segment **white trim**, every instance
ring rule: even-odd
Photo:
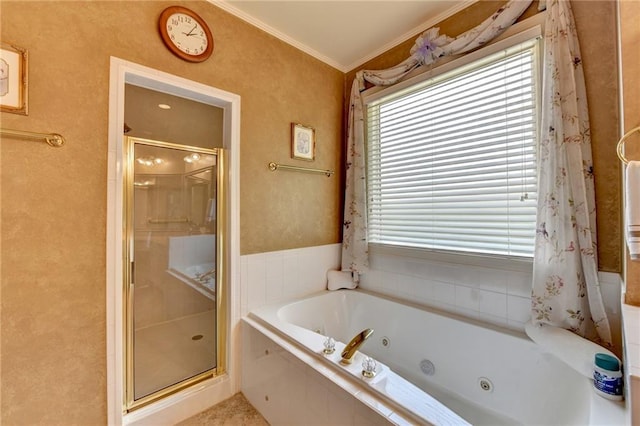
[[[417,26],[391,41],[385,44],[371,53],[349,64],[343,64],[317,51],[309,46],[294,39],[271,26],[230,4],[225,0],[206,0],[210,3],[254,26],[306,53],[342,72],[346,73],[357,68],[366,62],[376,57],[390,49],[402,43],[435,25],[477,2],[479,0],[465,0],[448,9],[425,22]]]
[[[173,424],[229,397],[239,390],[239,339],[240,295],[236,293],[240,287],[239,187],[240,147],[240,96],[111,56],[110,67],[107,205],[107,230],[106,241],[107,257],[106,286],[107,320],[107,383],[108,425],[135,424]],[[122,246],[123,166],[124,86],[126,82],[221,107],[226,110],[224,128],[224,148],[228,150],[229,172],[229,242],[230,246],[229,297],[230,301],[228,324],[229,328],[228,363],[227,374],[202,383],[128,415],[123,415],[124,364],[123,359],[122,273],[123,253]]]

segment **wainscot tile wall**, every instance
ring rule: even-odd
[[[341,243],[319,246],[248,255],[241,256],[241,282],[242,290],[241,311],[243,316],[252,310],[267,304],[274,303],[284,300],[292,299],[325,290],[327,283],[327,271],[340,269],[341,253]]]
[[[520,266],[513,268],[488,267],[376,253],[371,253],[370,258],[370,271],[362,276],[360,286],[364,289],[504,327],[520,331],[524,331],[524,324],[530,317],[531,272]],[[326,271],[340,268],[341,243],[312,247],[241,256],[242,292],[241,310],[243,315],[263,305],[303,296],[326,289]],[[620,349],[620,275],[612,273],[600,272],[599,277],[605,305],[612,327],[615,347]]]
[[[371,271],[363,276],[360,284],[361,288],[460,315],[492,324],[524,332],[524,323],[529,320],[531,305],[530,301],[532,273],[519,266],[517,270],[485,267],[383,254],[370,254]],[[614,339],[614,346],[620,348],[620,275],[613,273],[599,272],[600,284],[607,313],[610,320]]]

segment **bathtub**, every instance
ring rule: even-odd
[[[360,290],[342,290],[330,292],[326,291],[294,301],[266,306],[250,312],[247,321],[257,327],[263,327],[304,353],[309,365],[320,364],[326,370],[325,377],[333,381],[350,380],[352,384],[343,388],[353,390],[353,384],[374,395],[377,401],[373,406],[386,406],[404,413],[404,421],[391,423],[502,425],[582,425],[595,424],[622,425],[627,423],[624,403],[607,400],[595,394],[590,380],[569,365],[543,350],[523,334],[466,320],[453,315],[406,304]],[[374,333],[360,348],[353,363],[347,367],[340,364],[340,353],[346,342],[365,328],[374,328]],[[361,376],[361,362],[366,355],[378,361],[376,376],[370,380]],[[336,339],[336,353],[329,355],[322,353],[327,335]],[[387,417],[390,412],[381,410],[380,414]]]

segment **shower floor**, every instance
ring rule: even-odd
[[[215,337],[215,311],[211,310],[174,320],[156,324],[135,330],[134,345],[134,388],[135,400],[211,369],[216,365]]]

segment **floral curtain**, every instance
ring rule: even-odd
[[[569,0],[548,0],[545,28],[544,70],[543,76],[541,130],[538,154],[538,203],[536,241],[534,259],[532,302],[532,319],[534,323],[546,323],[566,329],[607,346],[611,346],[611,336],[598,282],[594,183],[586,93],[580,51],[573,17]]]
[[[363,105],[360,93],[365,87],[365,80],[378,86],[395,84],[417,67],[423,65],[429,65],[442,57],[464,53],[479,47],[501,34],[505,30],[527,9],[533,0],[511,0],[479,25],[453,39],[445,35],[439,35],[439,28],[431,28],[419,36],[411,50],[411,56],[400,64],[385,70],[364,70],[357,73],[352,86],[348,122],[346,166],[346,180],[342,254],[342,271],[353,271],[354,281],[358,280],[359,275],[368,271],[367,217]]]

